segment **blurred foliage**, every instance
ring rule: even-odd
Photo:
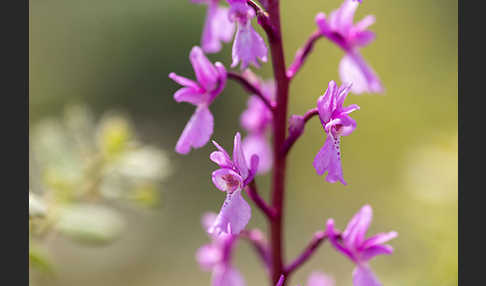
[[[362,108],[353,114],[358,126],[354,133],[342,140],[343,168],[348,185],[329,184],[313,170],[312,160],[326,138],[317,119],[309,123],[303,136],[290,153],[288,169],[285,224],[286,260],[294,258],[308,242],[315,230],[324,227],[326,219],[333,216],[337,227],[344,228],[348,219],[365,203],[373,205],[374,219],[369,233],[391,230],[399,231],[399,237],[391,242],[396,253],[372,260],[372,267],[385,285],[457,286],[457,1],[447,0],[365,0],[357,11],[356,20],[373,13],[378,21],[370,28],[377,33],[376,41],[362,50],[364,56],[381,78],[386,88],[386,95],[348,96],[346,104],[357,104]],[[205,14],[205,8],[185,0],[85,0],[39,0],[30,2],[30,80],[29,117],[31,129],[46,117],[62,117],[66,105],[75,102],[85,103],[96,117],[111,109],[121,110],[132,118],[137,134],[153,146],[172,150],[193,109],[191,105],[174,103],[171,95],[179,87],[166,77],[172,71],[190,77],[194,74],[187,57],[191,47],[199,43]],[[126,209],[117,209],[124,217],[125,234],[103,248],[84,247],[53,236],[43,243],[56,270],[56,280],[31,277],[39,285],[99,286],[160,285],[208,285],[211,277],[200,269],[194,259],[195,250],[208,240],[200,226],[200,215],[207,211],[217,211],[225,197],[211,185],[210,172],[216,168],[207,158],[213,147],[209,144],[187,156],[170,155],[171,178],[164,186],[164,206],[149,216],[143,216]],[[291,85],[290,112],[300,114],[312,107],[331,79],[338,79],[337,67],[343,52],[326,41],[318,41],[309,59]],[[287,65],[293,59],[295,52],[315,28],[314,15],[321,10],[327,14],[340,5],[341,0],[282,1],[282,23]],[[31,190],[40,194],[35,177],[46,178],[64,200],[69,200],[73,182],[81,182],[79,169],[88,164],[72,164],[73,152],[63,150],[74,145],[56,143],[56,132],[46,131],[47,148],[41,152],[54,163],[43,166],[45,172],[37,177],[31,169]],[[246,105],[247,96],[236,83],[228,82],[225,92],[210,106],[215,118],[214,139],[224,146],[230,146],[235,131],[240,130],[238,117]],[[338,285],[351,285],[352,264],[325,244],[290,282],[305,281],[310,271],[319,270],[332,274]],[[239,243],[235,261],[250,285],[265,285],[266,278],[250,247],[244,243]],[[130,191],[113,194],[104,186],[101,198],[121,197],[122,201],[147,200],[152,202],[151,186],[139,185]],[[99,137],[75,128],[79,137],[91,139],[100,154],[116,154],[123,138],[123,126],[111,135],[117,139],[100,149]],[[227,44],[219,54],[209,56],[229,66],[231,62],[231,45]],[[255,211],[248,227],[266,227],[263,217]],[[127,184],[110,175],[102,181],[113,189]],[[268,198],[268,175],[257,179],[260,192]],[[267,63],[255,72],[265,78],[271,76],[271,65]],[[47,198],[47,214],[51,206]]]
[[[49,261],[46,254],[39,250],[39,244],[47,235],[59,233],[78,242],[94,245],[102,245],[114,242],[124,231],[124,222],[122,213],[114,207],[113,203],[124,204],[142,208],[159,206],[161,202],[160,192],[161,182],[170,175],[169,161],[164,151],[140,142],[135,136],[133,127],[126,117],[120,114],[110,113],[103,115],[99,123],[96,123],[94,116],[85,105],[68,105],[62,118],[51,118],[43,120],[31,128],[30,141],[30,176],[29,209],[31,242],[30,257],[31,265],[45,272],[52,272],[53,267]]]

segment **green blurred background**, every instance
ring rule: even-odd
[[[55,280],[32,274],[37,285],[118,285],[209,285],[210,274],[200,270],[194,258],[195,251],[209,240],[200,226],[200,215],[207,211],[218,211],[224,196],[212,186],[209,173],[217,167],[209,161],[210,144],[185,156],[179,156],[172,150],[193,109],[191,105],[174,103],[171,95],[179,86],[167,78],[170,71],[191,77],[193,71],[187,57],[191,47],[199,44],[206,9],[187,0],[30,0],[30,127],[45,117],[60,116],[68,103],[85,103],[98,115],[108,110],[122,111],[133,119],[138,134],[144,141],[168,150],[174,175],[163,185],[163,204],[161,208],[143,213],[126,210],[127,228],[121,239],[105,247],[84,247],[59,237],[45,243],[57,273]],[[397,249],[391,257],[377,257],[370,263],[384,285],[457,285],[457,1],[431,0],[365,0],[358,10],[355,20],[374,13],[378,21],[370,28],[377,33],[376,41],[361,51],[385,84],[386,95],[350,95],[346,102],[360,104],[361,110],[352,114],[358,123],[357,131],[342,140],[344,174],[349,186],[325,183],[324,177],[317,176],[312,166],[312,159],[324,142],[325,136],[317,119],[309,123],[303,137],[295,146],[289,158],[285,223],[286,258],[293,259],[307,243],[315,230],[324,227],[327,218],[333,217],[342,230],[351,216],[366,202],[372,205],[375,216],[369,233],[393,230],[399,231],[399,237],[390,243]],[[331,79],[338,80],[337,67],[343,52],[323,39],[317,43],[314,52],[291,86],[290,112],[301,114],[312,107]],[[315,26],[314,15],[321,10],[327,14],[341,4],[339,0],[297,1],[283,0],[281,5],[287,65]],[[224,92],[212,106],[216,122],[213,138],[227,147],[231,146],[234,132],[239,129],[239,115],[246,106],[247,95],[234,82],[229,82]],[[293,278],[289,285],[302,284],[311,271],[318,270],[333,274],[338,285],[351,285],[352,264],[326,244]],[[247,243],[241,242],[235,256],[237,265],[245,275],[248,285],[268,285],[260,265]],[[227,67],[231,62],[231,45],[227,44],[221,52],[209,58],[222,61]],[[249,226],[266,229],[265,220],[254,210]],[[259,179],[261,192],[267,198],[269,182],[267,176]],[[267,78],[272,74],[270,64],[266,64],[257,72]]]

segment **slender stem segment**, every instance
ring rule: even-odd
[[[282,41],[280,17],[279,4],[279,0],[268,0],[268,11],[273,33],[267,33],[272,57],[273,70],[276,83],[276,107],[273,120],[273,144],[274,166],[272,181],[272,205],[275,211],[275,216],[270,222],[270,239],[272,260],[271,285],[275,285],[283,272],[284,259],[283,248],[283,212],[285,181],[286,157],[280,150],[285,140],[287,120],[288,96],[288,91],[289,81],[286,72],[286,68]]]
[[[267,217],[267,218],[271,220],[275,215],[275,211],[269,206],[267,204],[264,200],[258,193],[256,185],[255,180],[252,180],[245,189],[248,195],[253,201],[262,211]]]
[[[304,264],[312,255],[317,249],[327,238],[327,236],[324,231],[320,231],[316,232],[313,238],[309,244],[299,257],[298,257],[289,265],[285,268],[285,270],[284,275],[287,277],[295,270]]]
[[[242,85],[243,88],[250,93],[255,95],[259,97],[267,106],[272,112],[274,109],[274,104],[271,103],[264,95],[261,90],[251,83],[243,76],[237,73],[229,71],[227,74],[228,78],[234,80]]]
[[[267,271],[270,271],[271,265],[271,259],[267,244],[266,243],[264,239],[263,234],[258,230],[244,230],[240,233],[240,237],[246,239],[250,242],[265,265]]]
[[[282,154],[287,154],[295,142],[299,139],[302,134],[304,130],[301,132],[292,136],[289,136],[285,141],[283,145],[283,149]],[[312,118],[317,115],[318,115],[318,111],[316,107],[312,109],[308,110],[303,117],[304,123],[305,124]]]
[[[299,70],[304,63],[307,58],[307,57],[311,52],[316,41],[322,37],[321,33],[317,30],[315,30],[308,39],[304,46],[297,51],[294,61],[289,68],[287,72],[288,79],[292,79]]]

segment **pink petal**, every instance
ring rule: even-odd
[[[201,46],[204,52],[209,53],[215,53],[220,51],[222,47],[221,41],[225,42],[229,42],[233,36],[234,30],[234,24],[228,18],[228,8],[220,7],[216,4],[211,4],[208,8],[205,25],[203,31],[201,42]]]
[[[243,198],[241,194],[241,190],[238,190],[232,193],[228,193],[221,209],[214,223],[208,231],[212,235],[218,236],[222,233],[227,232],[229,224],[231,226],[231,234],[238,234],[245,228],[249,221],[251,217],[251,209],[247,202]]]
[[[348,224],[344,232],[343,231],[343,236],[344,244],[349,248],[354,249],[358,249],[364,241],[364,238],[372,219],[372,208],[368,205],[366,205],[361,208],[359,212],[355,214]]]
[[[174,100],[177,102],[185,102],[190,103],[194,105],[197,105],[204,102],[204,94],[201,94],[199,90],[193,88],[187,87],[186,87],[179,89],[174,95]]]
[[[267,139],[264,134],[250,134],[243,140],[242,145],[245,152],[246,161],[249,166],[250,164],[250,160],[252,155],[257,155],[259,159],[258,169],[257,170],[257,174],[261,174],[265,173],[269,171],[272,165],[273,160],[272,151],[271,147]]]
[[[354,269],[353,274],[353,285],[356,286],[382,286],[382,284],[378,281],[376,277],[369,267],[366,265],[359,265]]]
[[[347,185],[343,178],[341,162],[340,155],[339,143],[339,139],[335,138],[332,138],[332,136],[328,135],[325,142],[324,146],[320,150],[314,159],[313,165],[318,175],[323,175],[328,170],[328,174],[326,180],[331,183],[339,181],[344,185]]]
[[[209,228],[214,222],[217,216],[217,214],[213,212],[208,212],[204,213],[201,219],[201,224],[203,227],[203,229],[207,231]]]
[[[344,2],[339,9],[335,17],[336,17],[336,28],[342,35],[346,37],[353,26],[353,22],[354,14],[359,5],[358,3],[352,0],[345,0]]]
[[[369,260],[378,255],[389,255],[393,253],[393,249],[394,248],[389,245],[376,245],[366,249],[360,253],[359,260],[363,262],[369,261]]]
[[[249,20],[248,23],[244,24],[239,23],[237,31],[233,45],[232,54],[233,61],[230,67],[236,67],[241,60],[240,70],[242,70],[248,67],[249,63],[256,67],[260,67],[258,59],[263,62],[267,62],[267,48],[265,43],[263,39],[253,28]]]
[[[243,187],[243,178],[239,174],[232,170],[227,168],[223,168],[217,170],[212,173],[212,180],[215,186],[220,190],[224,192],[231,193]]]
[[[311,273],[308,279],[306,286],[334,286],[335,284],[335,280],[331,277],[323,273],[319,272],[316,271]]]
[[[177,74],[173,72],[169,74],[169,78],[173,80],[179,84],[186,87],[190,87],[195,89],[199,89],[199,85],[195,82],[189,79],[182,76],[177,75]]]
[[[175,148],[176,152],[182,154],[186,154],[190,152],[192,146],[194,148],[199,148],[205,145],[209,141],[210,137],[213,132],[213,128],[214,120],[212,115],[208,108],[204,106],[199,106],[191,117],[189,121],[186,125],[177,143]]]
[[[246,286],[245,282],[241,274],[236,269],[229,265],[222,264],[217,267],[213,270],[212,277],[212,286]]]
[[[244,181],[248,176],[249,172],[246,162],[245,154],[241,143],[241,136],[239,132],[237,132],[234,138],[233,160],[234,164],[238,170],[240,174]]]
[[[382,93],[383,89],[382,85],[379,79],[373,70],[367,64],[361,56],[357,52],[352,55],[349,54],[343,57],[339,65],[339,72],[342,82],[352,82],[351,92],[356,94],[367,93]]]
[[[217,164],[222,168],[231,168],[233,167],[233,163],[229,157],[225,152],[217,151],[215,151],[210,154],[210,159]]]
[[[201,268],[207,271],[212,269],[215,265],[221,261],[223,257],[221,249],[215,244],[214,243],[212,244],[208,244],[203,246],[199,248],[196,254],[196,259],[198,262]]]
[[[336,83],[334,82],[336,81],[331,80],[328,85],[328,87],[323,95],[318,98],[317,105],[319,115],[321,122],[327,122],[331,117],[336,107],[336,100],[335,96],[338,88]]]
[[[215,88],[218,80],[218,72],[211,62],[209,61],[200,47],[194,46],[190,53],[190,60],[199,83],[206,91],[210,91]]]
[[[373,236],[364,241],[362,248],[366,249],[366,248],[385,243],[386,242],[398,236],[398,233],[394,231],[390,231],[392,232],[384,233],[380,233]]]

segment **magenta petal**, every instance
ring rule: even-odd
[[[214,268],[212,275],[212,286],[246,286],[245,282],[241,274],[236,269],[229,265],[221,264]]]
[[[343,4],[341,6],[338,11],[337,18],[338,30],[344,35],[348,34],[350,30],[353,26],[353,20],[355,12],[359,5],[356,1],[350,0],[345,0]]]
[[[212,180],[215,186],[220,190],[224,192],[231,193],[243,187],[243,178],[239,174],[232,170],[227,168],[223,168],[217,170],[212,173]]]
[[[353,285],[356,286],[382,286],[382,285],[371,270],[367,265],[359,265],[354,269],[353,274]]]
[[[340,77],[343,82],[352,82],[353,84],[351,88],[351,91],[356,94],[367,93],[382,93],[383,89],[382,85],[379,79],[373,70],[367,64],[362,58],[360,54],[356,53],[353,55],[349,54],[343,57],[339,65],[339,71]]]
[[[257,174],[261,174],[265,173],[269,171],[272,165],[273,159],[271,147],[267,139],[264,134],[250,134],[243,140],[242,145],[245,152],[247,164],[249,165],[252,155],[257,155],[259,159],[258,169],[257,170]]]
[[[201,42],[201,46],[204,52],[209,53],[215,53],[220,51],[222,47],[221,41],[225,42],[229,42],[233,36],[235,24],[231,22],[228,18],[228,8],[220,7],[216,4],[209,4]]]
[[[369,260],[378,255],[389,255],[393,253],[393,247],[389,245],[376,245],[366,249],[363,251],[361,251],[359,259],[360,261],[365,262]]]
[[[341,162],[340,158],[339,139],[333,139],[332,136],[328,135],[325,142],[324,146],[320,150],[314,159],[313,165],[318,175],[323,175],[328,170],[328,174],[326,180],[331,183],[339,181],[344,185],[347,185],[343,178]]]
[[[190,87],[195,89],[199,89],[199,85],[195,82],[189,79],[182,76],[177,75],[177,74],[173,72],[169,74],[169,78],[173,80],[179,84],[186,87]]]
[[[222,168],[231,168],[233,167],[233,163],[227,154],[224,153],[220,151],[215,151],[210,154],[210,159],[217,164]]]
[[[263,62],[267,62],[267,48],[265,43],[262,37],[255,31],[251,25],[250,20],[245,24],[238,23],[238,28],[233,45],[232,51],[232,55],[233,61],[230,67],[236,67],[241,60],[240,70],[242,70],[248,67],[249,63],[258,68],[260,65],[258,59]]]
[[[306,286],[334,286],[335,282],[333,278],[323,273],[315,271],[311,273],[308,279]]]
[[[202,94],[196,89],[189,87],[185,87],[180,89],[174,94],[174,100],[177,102],[185,102],[190,103],[194,105],[199,105],[197,104],[203,103],[204,94]]]
[[[398,236],[398,233],[394,231],[390,231],[392,232],[384,233],[380,233],[373,236],[365,240],[362,246],[363,250],[364,249],[377,245],[382,244]]]
[[[201,224],[203,227],[203,229],[207,231],[212,225],[214,222],[217,216],[217,214],[213,212],[208,212],[204,213],[201,219]]]
[[[249,221],[251,217],[251,209],[247,202],[243,198],[241,194],[241,190],[238,190],[232,193],[228,193],[221,209],[213,225],[208,231],[211,234],[217,236],[223,233],[227,232],[229,224],[231,226],[231,230],[232,234],[238,234],[245,228]]]
[[[240,174],[244,181],[248,176],[249,172],[249,170],[246,161],[246,160],[241,141],[241,136],[239,132],[237,132],[234,138],[233,160],[234,164],[238,170]]]
[[[189,57],[198,81],[201,86],[203,86],[206,91],[210,91],[215,88],[218,80],[218,72],[211,62],[209,61],[200,47],[194,46],[190,53],[190,57]]]
[[[364,242],[364,238],[372,219],[372,208],[368,205],[366,205],[361,208],[359,212],[355,214],[348,224],[343,234],[343,238],[344,242],[349,248],[353,249],[357,249]]]
[[[213,128],[214,120],[212,114],[206,106],[199,106],[191,117],[189,121],[186,125],[177,143],[175,149],[177,153],[184,154],[190,153],[191,147],[195,148],[199,148],[205,145],[209,141],[210,137],[213,132]]]
[[[196,259],[199,263],[200,267],[207,271],[211,270],[213,267],[221,261],[223,257],[221,249],[215,244],[214,243],[212,244],[208,244],[203,246],[199,248],[196,254]]]
[[[328,85],[328,87],[323,95],[318,98],[317,105],[319,115],[321,122],[327,122],[331,117],[333,112],[336,108],[336,100],[335,95],[338,88],[336,83],[334,82],[336,81],[331,80]]]

